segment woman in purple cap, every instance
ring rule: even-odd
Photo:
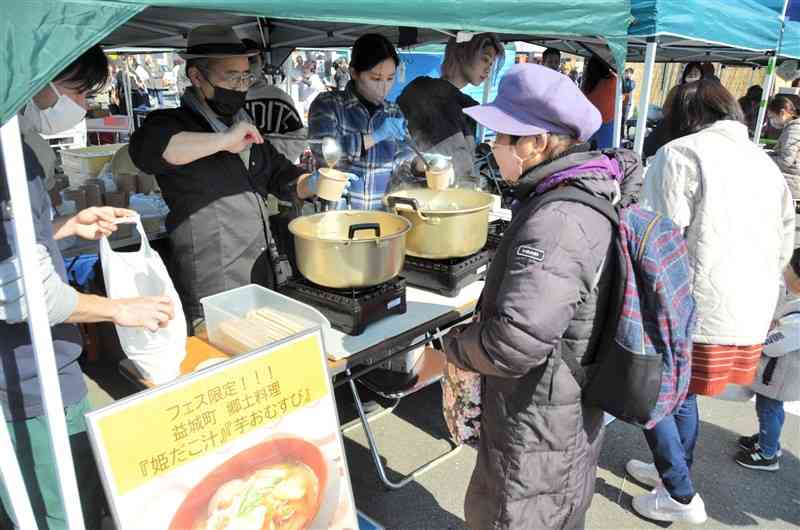
[[[603,325],[610,292],[612,271],[606,267],[614,238],[612,226],[605,216],[581,203],[557,201],[536,208],[554,189],[571,186],[614,204],[634,203],[642,183],[639,159],[632,153],[618,150],[610,156],[590,149],[587,140],[601,127],[601,114],[567,76],[538,65],[515,65],[500,83],[497,99],[491,104],[464,109],[466,113],[482,125],[497,132],[494,152],[503,178],[512,185],[518,201],[513,218],[489,271],[480,309],[480,318],[449,333],[444,344],[449,361],[483,376],[483,408],[478,459],[465,502],[467,525],[474,530],[582,528],[594,491],[596,468],[603,435],[603,411],[581,404],[580,362],[594,351]]]

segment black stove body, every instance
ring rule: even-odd
[[[402,278],[398,277],[376,286],[364,288],[338,289],[323,287],[312,283],[301,277],[291,280],[279,289],[281,293],[315,308],[328,318],[333,328],[350,335],[360,335],[371,324],[391,315],[405,314],[407,308],[405,287],[407,282]]]

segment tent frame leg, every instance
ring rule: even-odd
[[[402,488],[421,475],[449,459],[457,453],[463,447],[460,445],[455,445],[451,440],[451,449],[446,453],[425,464],[400,480],[396,482],[389,479],[384,465],[382,461],[374,434],[370,426],[370,419],[375,419],[386,414],[379,413],[374,415],[370,418],[364,411],[363,405],[355,381],[350,377],[348,383],[350,387],[354,400],[361,424],[365,432],[367,439],[371,456],[377,472],[378,478],[387,490],[397,490]],[[346,370],[346,376],[351,376],[350,371]],[[397,403],[390,408],[393,410]]]
[[[655,38],[649,38],[647,42],[645,60],[645,68],[643,86],[641,91],[639,105],[634,146],[634,150],[638,155],[642,155],[647,123],[648,111],[652,87],[656,55],[658,43]]]
[[[8,189],[14,217],[12,224],[15,243],[15,254],[19,259],[29,316],[27,325],[31,336],[41,394],[55,462],[57,480],[69,530],[84,530],[84,523],[75,471],[61,392],[52,336],[36,254],[36,237],[22,143],[18,120],[16,116],[0,128],[0,146],[2,150]],[[14,509],[21,508],[19,515],[25,520],[25,506],[14,505]],[[15,496],[22,492],[16,491]]]

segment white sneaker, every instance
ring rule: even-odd
[[[707,521],[707,515],[704,503],[699,494],[695,494],[690,504],[685,505],[673,500],[664,487],[658,487],[650,494],[633,498],[633,508],[638,514],[649,519],[668,522],[685,522],[693,524],[701,524]]]
[[[627,462],[626,467],[626,471],[638,482],[653,488],[662,487],[663,485],[659,474],[654,464],[649,464],[633,459]]]

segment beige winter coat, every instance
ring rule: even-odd
[[[800,117],[790,122],[786,125],[779,138],[775,148],[775,160],[785,177],[793,196],[794,200],[800,201]]]
[[[667,216],[685,231],[694,277],[694,295],[697,302],[697,323],[693,339],[698,343],[745,346],[759,344],[765,340],[779,296],[778,279],[791,256],[794,242],[795,216],[789,191],[780,172],[765,153],[749,139],[746,125],[724,119],[699,132],[673,141],[661,148],[647,170],[643,192],[643,204],[647,208]]]

